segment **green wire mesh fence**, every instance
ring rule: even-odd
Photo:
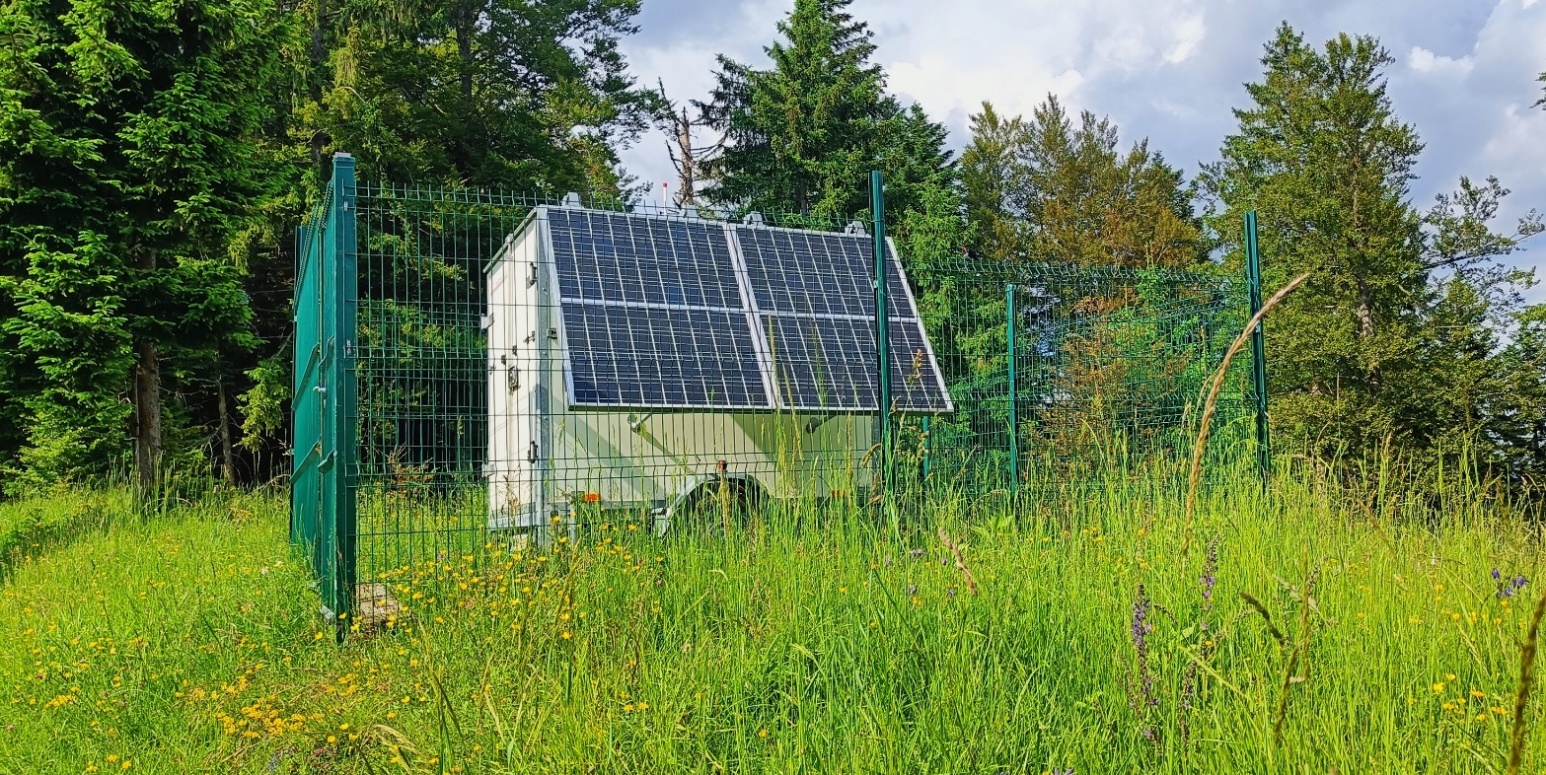
[[[1189,456],[1203,393],[1227,345],[1250,317],[1246,284],[1209,272],[997,263],[884,251],[885,282],[879,283],[868,222],[518,196],[473,191],[355,184],[351,160],[337,159],[328,195],[300,232],[292,536],[310,548],[328,612],[346,614],[359,594],[375,596],[415,568],[492,548],[560,538],[602,523],[651,532],[722,533],[755,520],[809,520],[883,503],[919,516],[940,502],[1045,508],[1113,477],[1178,465]],[[1255,401],[1247,363],[1231,371],[1213,434],[1218,450],[1251,449]],[[880,413],[877,338],[889,341],[889,411]]]

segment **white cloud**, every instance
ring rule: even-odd
[[[1420,73],[1426,73],[1456,75],[1465,75],[1473,69],[1475,63],[1471,57],[1463,57],[1455,58],[1438,55],[1420,46],[1413,46],[1407,61],[1411,69]]]
[[[1412,197],[1423,208],[1440,192],[1454,188],[1459,176],[1497,175],[1515,192],[1505,206],[1504,217],[1515,218],[1531,208],[1546,208],[1546,111],[1529,107],[1542,94],[1534,77],[1546,69],[1546,4],[1536,0],[1257,0],[1248,3],[1193,0],[918,0],[854,0],[853,15],[870,23],[892,92],[920,104],[951,129],[956,148],[966,143],[967,118],[986,99],[1009,114],[1030,112],[1050,91],[1072,110],[1086,109],[1111,116],[1129,140],[1147,136],[1171,161],[1189,170],[1216,157],[1221,139],[1235,127],[1231,109],[1247,102],[1242,84],[1259,78],[1262,48],[1284,18],[1315,44],[1341,32],[1377,36],[1389,50],[1407,54],[1388,73],[1396,113],[1416,126],[1426,145]],[[660,75],[676,100],[705,96],[716,52],[749,62],[763,62],[762,47],[775,38],[774,24],[791,7],[791,0],[644,0],[640,34],[624,43],[635,73],[647,84]],[[662,138],[651,137],[624,155],[625,164],[643,177],[658,181],[672,178]],[[1546,239],[1518,257],[1531,266],[1546,254]]]

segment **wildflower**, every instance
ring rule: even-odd
[[[918,593],[918,587],[914,584],[909,584],[907,592],[909,597],[916,597]]]
[[[910,554],[913,559],[918,559],[922,558],[924,554],[924,550],[921,548],[915,548],[910,551]]]
[[[1495,567],[1491,570],[1491,576],[1495,582],[1500,580],[1501,576],[1499,568]]]
[[[956,594],[955,590],[952,586],[951,588],[947,588],[947,596],[953,598]]]
[[[1443,693],[1445,689],[1445,684],[1442,682],[1435,682],[1432,687],[1432,691],[1437,694]]]
[[[1217,566],[1219,537],[1215,536],[1209,545],[1205,558],[1203,572],[1200,580],[1202,585],[1203,609],[1207,610],[1211,608],[1211,597],[1216,581],[1215,575]]]
[[[887,567],[891,567],[893,563],[891,556],[887,555],[884,559],[884,565]]]
[[[757,734],[759,738],[767,738],[769,733],[766,728],[761,728]]]

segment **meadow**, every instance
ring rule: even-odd
[[[1248,472],[1205,489],[1190,523],[1173,479],[1121,479],[1056,501],[986,508],[959,498],[902,507],[897,530],[861,510],[790,525],[760,524],[726,539],[656,538],[634,525],[605,523],[546,547],[487,547],[393,569],[383,578],[405,609],[372,633],[355,632],[340,646],[322,620],[303,558],[287,541],[287,493],[219,491],[145,511],[121,491],[62,491],[0,507],[0,773],[220,773],[787,772],[1004,773],[1240,772],[1259,773],[1485,773],[1506,771],[1522,659],[1541,573],[1538,529],[1464,487],[1438,503],[1388,496],[1363,506],[1312,475],[1279,477],[1265,494]],[[1525,773],[1546,766],[1546,731],[1539,698],[1525,706]]]

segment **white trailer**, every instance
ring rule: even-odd
[[[822,339],[831,330],[861,331],[875,320],[858,315],[785,313],[764,309],[770,296],[755,289],[781,280],[749,269],[736,225],[671,216],[612,213],[569,206],[535,208],[486,269],[489,435],[487,466],[490,529],[529,529],[571,524],[579,510],[625,510],[648,518],[661,533],[698,498],[729,491],[746,506],[766,498],[865,498],[875,476],[876,411],[873,398],[854,395],[870,388],[830,377],[841,369],[825,364],[814,371],[812,351],[828,347],[827,359],[874,369],[873,337],[867,353]],[[927,351],[929,384],[913,392],[940,396],[947,412],[949,402],[931,349]],[[812,341],[787,343],[780,357],[777,330],[815,330]],[[819,381],[825,382],[821,397],[798,400],[802,383]],[[917,308],[901,280],[909,315]],[[917,379],[917,362],[903,364]]]

